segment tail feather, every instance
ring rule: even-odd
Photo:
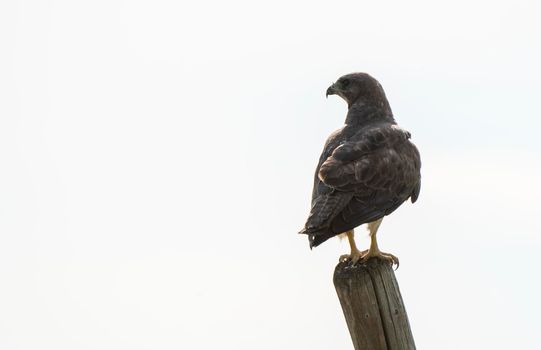
[[[320,196],[315,200],[304,228],[301,232],[306,234],[312,232],[321,231],[330,226],[331,221],[340,213],[349,202],[353,196],[353,193],[341,192],[334,192],[326,194]]]
[[[310,249],[316,247],[327,240],[337,235],[337,233],[329,232],[331,231],[327,231],[325,232],[321,232],[317,234],[311,233],[313,234],[309,234],[309,243]]]

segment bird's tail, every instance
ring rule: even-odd
[[[317,234],[309,234],[309,241],[310,249],[316,247],[327,240],[335,236],[337,234],[330,232],[321,232]]]
[[[322,243],[336,235],[336,234],[327,229],[323,230],[310,230],[310,229],[305,227],[305,228],[300,231],[299,234],[307,234],[308,236],[310,249],[316,247]]]
[[[344,208],[349,202],[353,196],[353,193],[343,192],[334,192],[321,195],[316,199],[312,207],[304,229],[299,232],[302,234],[308,234],[310,247],[311,248],[315,247],[337,234],[331,228],[331,222]]]

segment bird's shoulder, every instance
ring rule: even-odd
[[[366,124],[360,127],[354,126],[346,127],[342,134],[344,135],[339,141],[332,144],[333,148],[327,155],[332,155],[335,160],[346,162],[382,149],[392,147],[407,140],[412,136],[408,132],[400,127],[395,123],[384,121]]]
[[[389,142],[401,140],[406,140],[411,138],[411,134],[394,122],[383,121],[368,124],[359,128],[349,137],[344,141],[349,142],[355,142],[364,141],[376,143]]]
[[[326,140],[319,160],[317,168],[318,168],[326,158],[330,156],[335,149],[346,141],[348,137],[346,130],[347,125],[345,125],[331,133]]]
[[[325,142],[324,147],[324,151],[331,149],[337,146],[346,140],[348,135],[346,133],[347,125],[345,125],[340,128],[332,132],[328,137]]]

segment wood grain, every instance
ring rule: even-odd
[[[389,263],[375,259],[371,259],[366,263],[362,263],[352,266],[345,262],[339,263],[335,269],[333,281],[340,301],[355,350],[406,350],[415,349],[414,341],[407,315],[393,270]]]

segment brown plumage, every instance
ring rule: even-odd
[[[375,222],[390,214],[409,198],[414,202],[418,199],[420,188],[420,169],[421,165],[419,152],[410,140],[410,133],[399,127],[394,120],[391,109],[381,86],[374,78],[364,73],[353,73],[342,77],[327,90],[327,94],[338,94],[348,103],[348,111],[344,126],[332,134],[328,138],[316,169],[312,199],[312,207],[304,229],[300,232],[308,235],[311,249],[332,237],[352,230],[362,224]]]

